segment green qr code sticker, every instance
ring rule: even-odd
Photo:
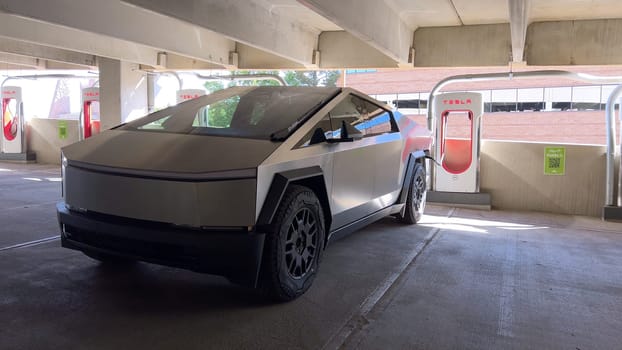
[[[545,175],[565,175],[565,147],[545,147],[544,156],[544,171]]]
[[[63,120],[59,121],[58,122],[58,133],[59,139],[63,140],[67,138],[67,121]]]
[[[557,157],[552,157],[548,159],[549,163],[549,168],[552,168],[557,169],[561,168],[561,158]]]

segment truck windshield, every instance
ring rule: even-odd
[[[167,108],[121,126],[118,130],[125,130],[192,134],[237,137],[260,139],[283,140],[296,129],[299,125],[340,92],[340,88],[269,86],[261,87],[236,87],[223,90],[182,103],[176,106]]]

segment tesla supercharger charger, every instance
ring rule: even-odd
[[[201,89],[182,89],[177,92],[176,101],[177,104],[189,100],[205,95],[205,90]]]
[[[436,96],[434,110],[436,114],[435,157],[437,162],[434,175],[434,190],[442,192],[463,192],[470,193],[479,192],[480,135],[481,119],[483,112],[483,101],[481,93],[461,92],[459,93],[447,93]]]
[[[21,87],[9,86],[4,86],[1,91],[2,97],[2,153],[25,153],[25,140],[24,125],[25,127],[23,112],[22,92]]]
[[[100,131],[99,106],[100,97],[99,88],[95,87],[82,89],[82,112],[80,116],[79,131],[80,129],[80,139],[83,140],[92,136]]]

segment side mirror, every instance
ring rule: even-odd
[[[345,121],[342,120],[341,124],[340,133],[340,137],[338,138],[328,139],[327,142],[331,143],[348,142],[352,142],[356,140],[359,140],[363,138],[363,133],[361,133],[357,130],[353,128],[348,129],[346,125]]]
[[[313,134],[309,142],[309,145],[312,145],[325,142],[327,141],[324,130],[320,127],[319,127],[315,129]]]
[[[363,134],[361,133],[357,133],[353,134],[350,134],[349,137],[343,137],[326,139],[326,143],[331,143],[352,142],[359,140],[363,138]]]
[[[363,133],[359,133],[361,132],[357,133],[350,133],[350,138],[352,138],[354,140],[359,140],[363,138]]]

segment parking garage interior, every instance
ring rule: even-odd
[[[0,349],[107,349],[111,348],[198,349],[617,349],[622,342],[622,247],[619,119],[622,71],[622,6],[617,1],[465,0],[376,0],[338,2],[326,0],[193,0],[183,3],[157,0],[49,1],[0,0],[0,73],[2,80],[3,132],[0,171]],[[473,182],[456,191],[441,174],[446,148],[431,149],[433,160],[428,160],[428,201],[423,218],[415,226],[404,226],[388,216],[328,245],[314,285],[300,299],[276,304],[257,291],[216,276],[142,262],[130,265],[102,264],[76,251],[62,248],[55,204],[62,200],[61,149],[159,109],[209,93],[232,82],[236,75],[251,85],[267,77],[279,85],[287,72],[337,72],[336,86],[352,87],[390,105],[435,133],[444,117],[439,108],[446,93],[446,111],[466,112],[472,124],[478,111],[465,106],[474,94],[482,95],[482,130],[462,125],[454,136],[474,139],[478,155],[469,162]],[[456,84],[434,90],[453,76]],[[536,79],[520,77],[535,72]]]

